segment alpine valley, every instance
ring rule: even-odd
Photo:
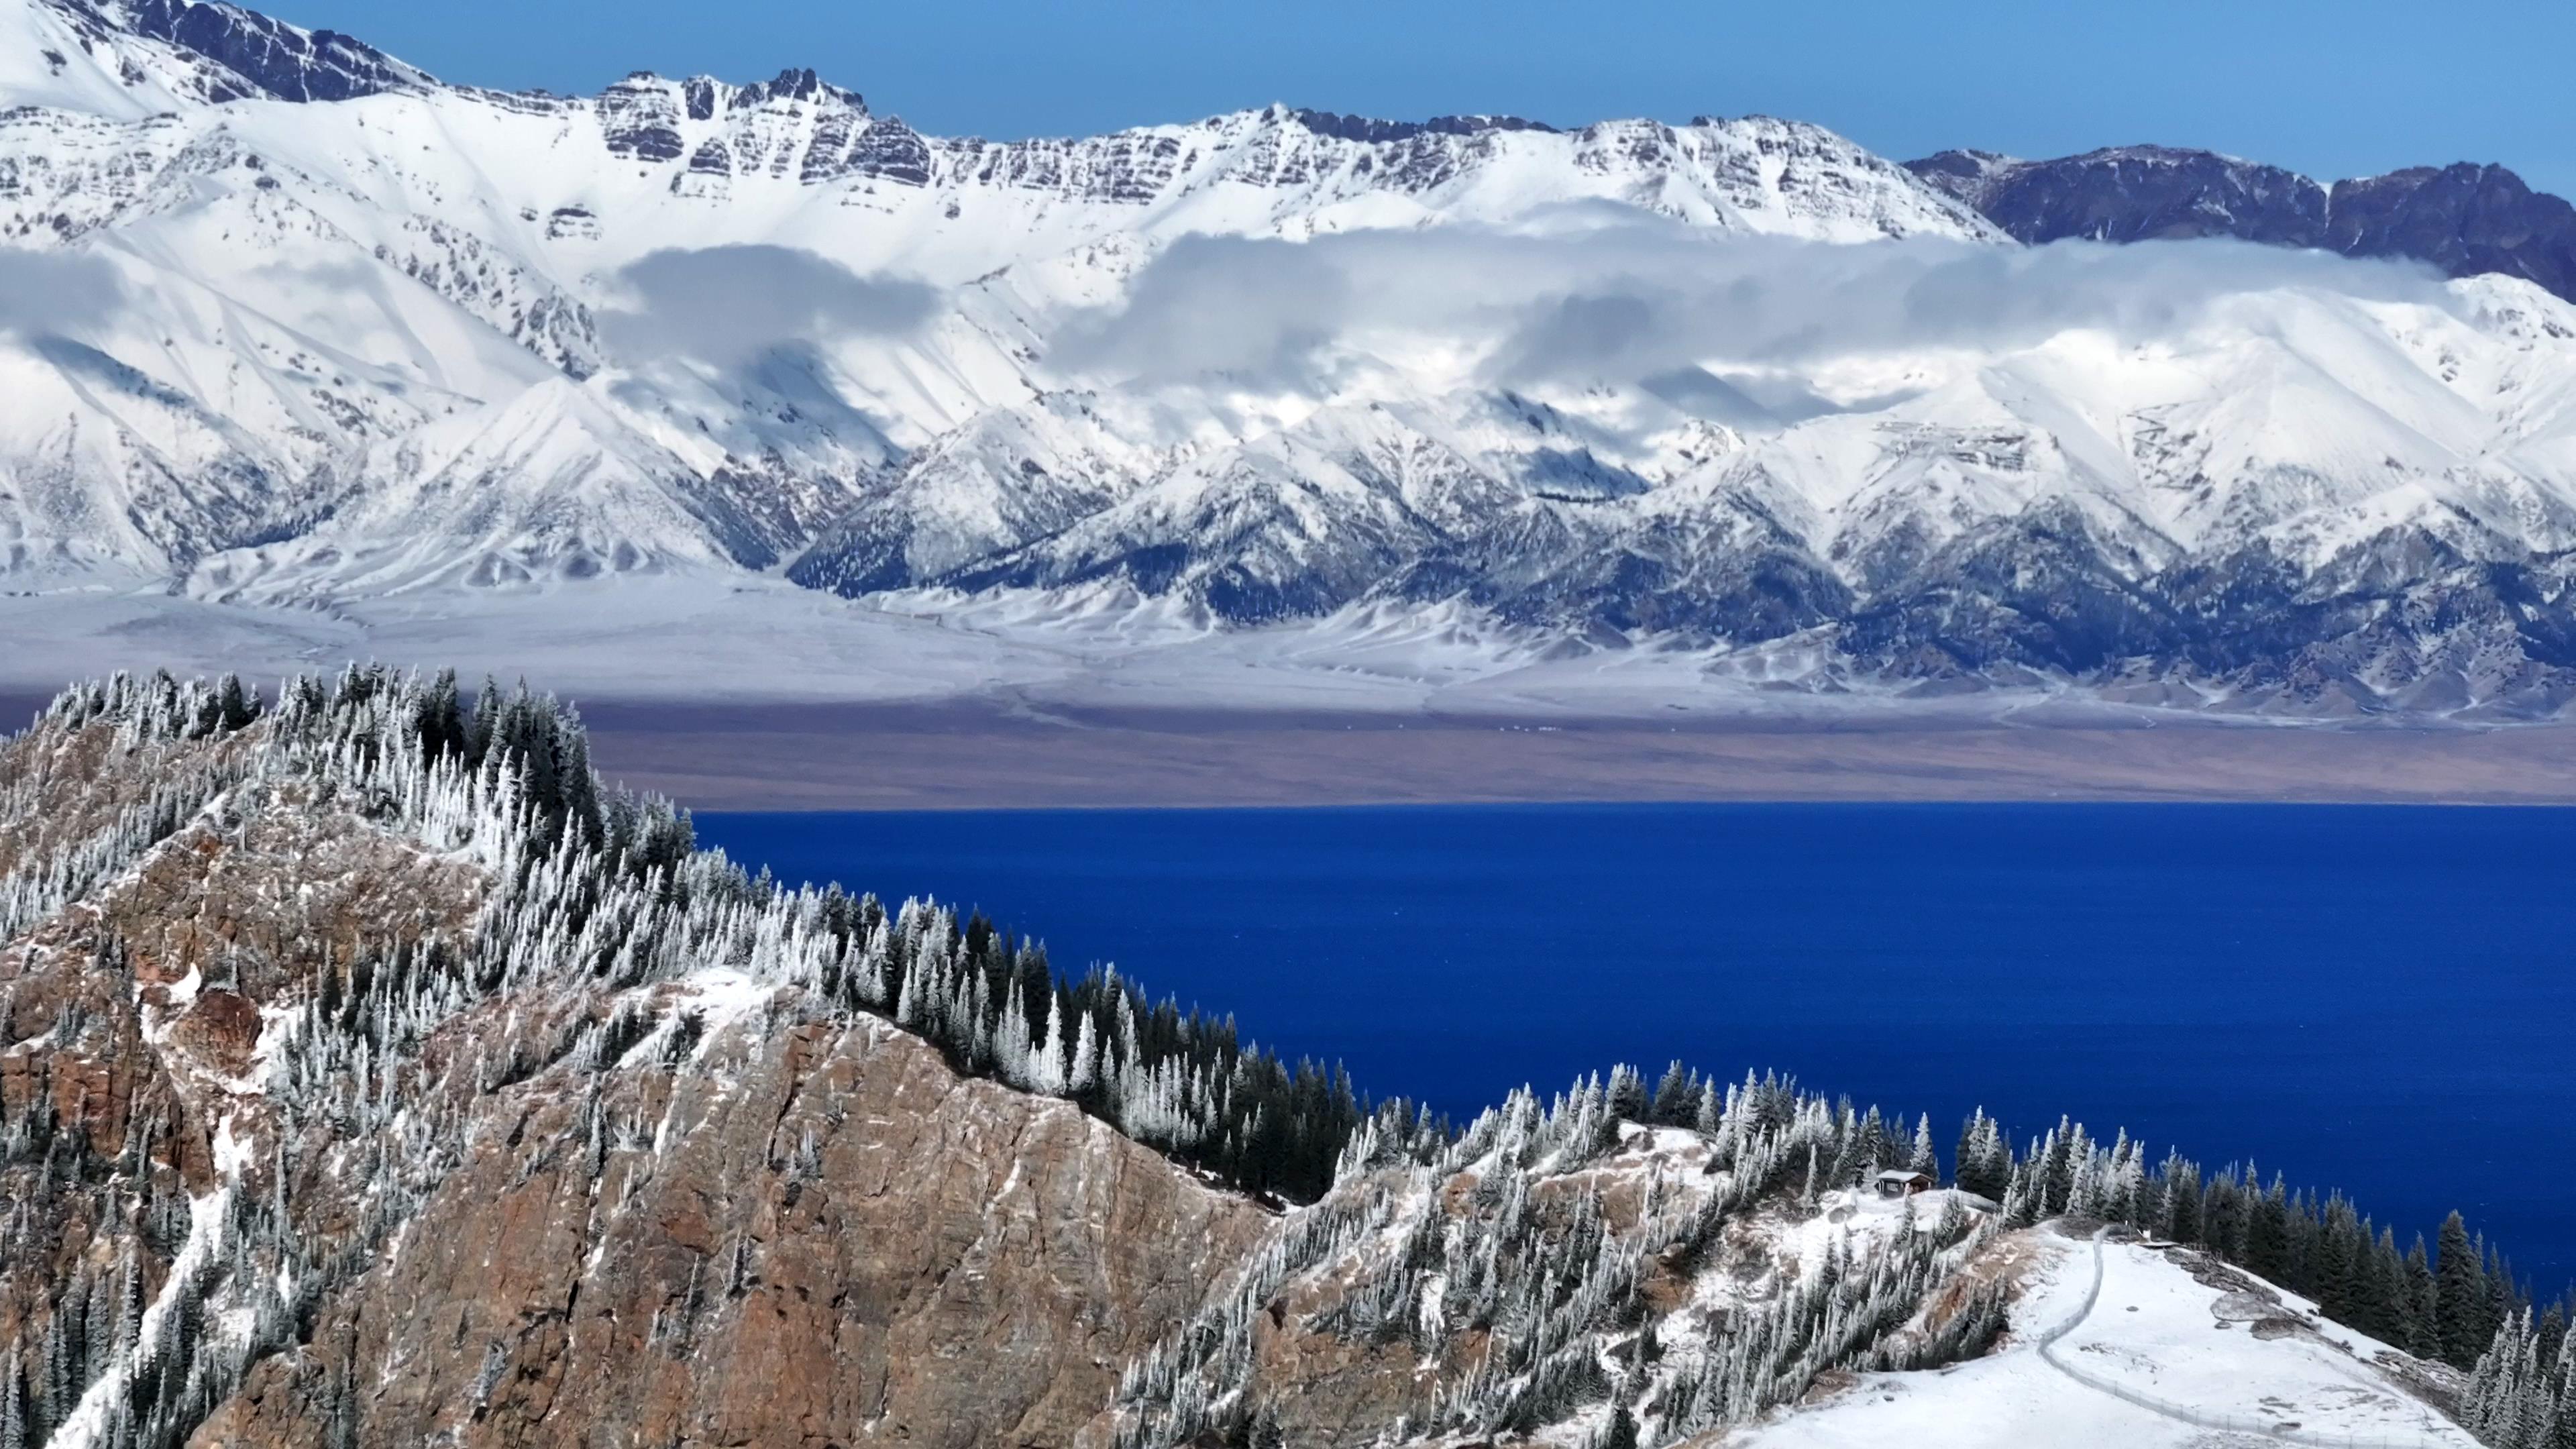
[[[658,659],[675,618],[716,633],[732,683],[795,693],[939,692],[1157,667],[1215,699],[1311,677],[1533,697],[1635,686],[1654,698],[2076,697],[2110,707],[2509,719],[2554,714],[2576,691],[2576,229],[2567,206],[2490,167],[2416,171],[2332,186],[2222,157],[2142,148],[2039,163],[1961,151],[1899,166],[1812,125],[1762,118],[1603,122],[1570,130],[1490,115],[1395,123],[1274,107],[1084,139],[998,142],[925,136],[806,70],[751,85],[637,74],[593,97],[498,93],[442,82],[350,38],[188,0],[0,0],[0,580],[17,684],[99,664],[366,656],[472,661],[479,641],[547,635],[603,670]]]

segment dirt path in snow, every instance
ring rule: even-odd
[[[2274,1442],[2310,1446],[2314,1449],[2457,1449],[2460,1439],[2438,1439],[2420,1434],[2352,1436],[2288,1427],[2265,1418],[2210,1413],[2149,1395],[2070,1364],[2057,1356],[2056,1344],[2085,1323],[2097,1305],[2105,1277],[2103,1244],[2110,1229],[2107,1225],[2090,1236],[2092,1279],[2081,1306],[2067,1320],[2039,1336],[2036,1343],[2039,1356],[2054,1368],[2080,1384],[2174,1421],[2198,1427],[2242,1432]]]

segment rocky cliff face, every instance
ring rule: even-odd
[[[478,1111],[474,1152],[429,1196],[375,1262],[320,1310],[309,1347],[264,1361],[193,1442],[249,1445],[306,1443],[316,1423],[343,1423],[356,1443],[585,1444],[829,1445],[876,1436],[929,1445],[1069,1444],[1104,1414],[1121,1370],[1267,1231],[1272,1216],[1241,1197],[1212,1190],[1073,1108],[956,1076],[926,1044],[877,1019],[831,1020],[789,992],[763,998],[688,1053],[655,1053],[593,1085],[540,1078],[499,1094]],[[691,989],[668,991],[672,1011],[693,1010]]]
[[[2107,148],[2055,161],[2033,162],[1976,151],[1947,151],[1906,165],[1933,185],[1975,207],[2020,241],[2036,244],[2073,238],[2120,243],[2222,236],[2293,246],[2318,246],[2326,232],[2327,189],[2302,175],[2209,152],[2152,146]]]
[[[421,88],[430,83],[425,75],[353,37],[326,30],[310,32],[236,6],[192,0],[138,0],[124,5],[111,0],[96,12],[122,21],[126,27],[217,63],[243,81],[242,95],[262,95],[288,101],[333,101]],[[75,13],[93,8],[80,0],[66,0],[62,8]]]
[[[2501,166],[2458,163],[2443,167],[2417,167],[2368,178],[2338,181],[2333,188],[2326,245],[2347,255],[2412,257],[2429,262],[2453,276],[2494,273],[2524,278],[2563,298],[2576,298],[2576,208],[2560,197],[2532,191],[2515,173]]]

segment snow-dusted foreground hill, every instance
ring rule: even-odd
[[[72,613],[9,610],[11,632],[86,648],[81,664],[199,662],[206,630],[309,634],[318,616],[368,640],[337,654],[405,657],[403,621],[453,619],[430,658],[583,621],[589,661],[655,668],[654,592],[796,585],[845,598],[854,646],[757,624],[712,649],[772,694],[882,693],[827,666],[933,618],[934,675],[973,675],[990,639],[1100,676],[1186,675],[1213,653],[1304,681],[1354,658],[1418,692],[1541,666],[1576,680],[1653,678],[1657,696],[2076,690],[2156,707],[2523,717],[2557,711],[2576,682],[2576,308],[2527,282],[2229,243],[2022,248],[1958,197],[1815,126],[1764,118],[1552,128],[1494,116],[1399,124],[1274,107],[1091,138],[997,143],[925,136],[806,71],[751,85],[637,75],[593,97],[486,93],[226,5],[0,0],[0,588],[15,596],[124,597],[134,630],[82,634]]]
[[[2173,1425],[2254,1423],[2270,1442],[2458,1446],[2457,1411],[2502,1449],[2551,1449],[2522,1430],[2576,1405],[2576,1351],[2454,1217],[2429,1262],[2350,1207],[2064,1123],[2020,1148],[1980,1112],[1945,1163],[1930,1129],[1766,1076],[1593,1074],[1545,1097],[1525,1087],[1460,1127],[1401,1100],[1369,1104],[1338,1069],[1285,1061],[1102,966],[1061,973],[1033,941],[931,903],[776,884],[694,844],[684,815],[601,785],[577,720],[524,690],[464,709],[454,684],[357,669],[292,681],[272,709],[238,684],[119,678],[68,690],[0,756],[0,1441],[40,1449],[448,1443],[468,1446],[904,1440],[938,1446],[1545,1445],[1871,1442],[2201,1444]],[[2335,1299],[2332,1316],[2223,1264],[2269,1260]],[[2419,1363],[2336,1325],[2368,1321],[2452,1366]]]

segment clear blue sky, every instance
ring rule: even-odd
[[[1961,144],[2042,157],[2132,140],[2206,146],[2334,177],[2454,160],[2502,161],[2546,189],[2576,192],[2576,5],[2566,0],[1991,0],[1537,3],[1532,0],[1309,0],[1253,5],[1221,0],[916,0],[898,5],[746,0],[268,0],[282,19],[350,32],[458,82],[587,92],[632,69],[750,79],[808,65],[928,132],[1002,137],[1080,133],[1280,102],[1398,118],[1471,111],[1511,112],[1565,125],[1613,116],[1770,113],[1823,123],[1898,159]]]

